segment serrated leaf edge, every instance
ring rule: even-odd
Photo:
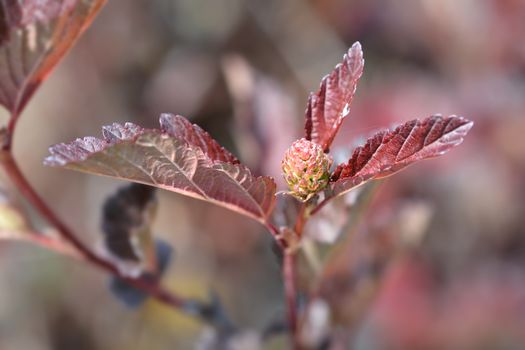
[[[358,175],[349,177],[338,178],[336,174],[341,166],[344,166],[344,163],[337,166],[333,173],[330,185],[330,189],[334,197],[342,195],[371,180],[375,179],[379,179],[390,176],[402,170],[418,161],[410,159],[415,156],[415,154],[399,159],[397,157],[401,152],[406,144],[403,144],[396,156],[396,161],[399,161],[398,166],[389,173],[389,169],[382,169],[387,173],[381,176],[368,176],[366,177]],[[449,146],[448,148],[440,151],[430,156],[420,159],[422,161],[438,157],[446,153],[463,142],[464,138],[473,126],[474,122],[463,117],[454,115],[449,115],[448,119],[454,118],[466,122],[453,129],[448,131],[431,143],[424,146],[429,147],[437,142],[445,144]],[[397,126],[389,130],[383,130],[378,132],[369,138],[363,146],[357,147],[354,151],[366,145],[371,139],[380,135],[383,139],[394,133],[397,128],[412,122],[419,123],[425,120],[415,119]],[[439,113],[429,118],[444,118]],[[410,137],[408,135],[404,142]],[[427,134],[428,137],[432,129]],[[415,129],[413,128],[410,133]],[[376,150],[374,154],[378,151]]]
[[[70,143],[62,143],[49,147],[50,155],[44,159],[44,165],[55,167],[65,167],[69,164],[76,163],[81,163],[97,153],[102,152],[109,148],[119,144],[136,142],[140,137],[148,133],[157,134],[166,137],[172,137],[165,128],[157,129],[149,129],[143,128],[133,123],[128,122],[124,124],[116,123],[102,127],[102,131],[103,139],[90,136],[82,138],[78,138]],[[261,217],[257,216],[253,213],[235,205],[214,199],[201,192],[200,196],[195,193],[157,183],[153,181],[155,187],[181,194],[197,199],[204,200],[229,209],[233,211],[242,213],[264,224],[268,222],[269,217],[275,205],[275,200],[269,204],[266,213],[262,209],[262,205],[267,203],[258,204],[254,197],[250,195],[251,200],[260,207]],[[266,186],[271,186],[275,192],[276,184],[273,178],[268,176],[253,176],[249,168],[239,163],[230,163],[218,160],[212,160],[198,147],[194,146],[183,140],[177,139],[176,140],[183,143],[193,152],[200,156],[209,160],[214,168],[218,171],[224,172],[231,179],[231,175],[221,167],[236,167],[245,172],[257,182],[261,181]],[[83,172],[106,177],[117,178],[121,177],[97,173],[86,169],[82,169]],[[132,182],[141,183],[147,185],[152,185],[146,182],[133,180],[127,180]],[[240,186],[236,181],[232,181],[238,186]],[[194,188],[201,189],[196,184]]]

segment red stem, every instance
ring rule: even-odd
[[[312,216],[316,214],[318,212],[334,197],[331,196],[329,196],[325,198],[311,211],[310,215]]]
[[[285,238],[281,236],[280,230],[276,228],[272,223],[267,222],[266,221],[265,226],[275,238],[276,242],[283,252],[284,251],[288,248],[288,243]]]
[[[42,247],[56,252],[65,255],[79,259],[83,259],[83,257],[79,255],[79,252],[68,243],[63,240],[54,238],[42,233],[38,232],[30,232],[19,239],[23,241],[29,241]]]
[[[13,138],[15,128],[18,120],[19,114],[17,113],[13,113],[10,119],[6,130],[6,134],[8,138],[2,148],[6,151],[11,151],[12,143],[12,136]]]
[[[295,252],[288,247],[288,243],[285,238],[282,237],[279,230],[271,223],[267,222],[265,225],[270,232],[271,232],[280,248],[283,253],[282,273],[283,279],[285,297],[286,311],[288,323],[288,327],[290,332],[292,345],[294,350],[299,350],[300,348],[299,339],[297,333],[297,307],[296,298],[297,294],[296,287],[295,258]],[[304,205],[301,209],[301,216],[303,213]]]
[[[293,349],[297,350],[301,349],[300,338],[298,332],[298,321],[297,298],[296,253],[295,249],[283,249],[284,257],[282,274],[283,274],[287,312],[288,323],[292,340]],[[306,212],[308,208],[308,203],[301,203],[294,226],[294,232],[298,237],[302,237],[303,230],[306,223]]]
[[[282,271],[285,291],[285,297],[287,309],[287,314],[288,324],[291,336],[292,343],[295,350],[299,350],[300,346],[298,334],[297,309],[297,305],[296,298],[297,294],[296,285],[296,272],[295,270],[296,258],[295,252],[285,250],[284,255]]]
[[[29,183],[21,171],[10,150],[2,152],[2,163],[8,176],[21,193],[33,206],[40,214],[48,220],[50,224],[57,228],[60,236],[77,250],[81,258],[96,266],[125,281],[132,286],[145,292],[156,299],[175,308],[180,308],[184,306],[185,300],[163,289],[156,283],[152,283],[142,279],[138,279],[130,278],[122,274],[116,266],[98,256],[83,244],[73,233],[55,214],[46,204]],[[10,149],[10,141],[9,144],[3,149]]]
[[[306,212],[307,205],[306,203],[302,203],[296,218],[296,222],[294,226],[294,231],[300,238],[302,235],[303,230],[306,223],[305,211]]]

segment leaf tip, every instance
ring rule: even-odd
[[[462,142],[464,137],[465,137],[472,128],[474,126],[474,122],[464,117],[455,115],[451,115],[446,119],[450,120],[450,128],[452,132],[452,129],[457,136],[458,134],[458,136],[460,140],[458,144]]]
[[[471,130],[474,125],[474,121],[468,120],[467,118],[468,123],[467,121],[466,128],[467,132]]]
[[[159,120],[160,127],[162,132],[167,132],[170,130],[170,126],[174,123],[172,122],[178,117],[171,113],[161,113]]]
[[[46,166],[50,166],[52,167],[59,166],[63,165],[63,163],[57,160],[55,156],[53,155],[48,155],[43,161],[43,165]],[[51,148],[48,149],[51,151]]]
[[[349,49],[347,55],[349,58],[353,58],[358,66],[361,70],[364,66],[364,55],[361,43],[357,40]]]
[[[456,116],[454,115],[450,117],[454,117],[463,122],[465,124],[461,127],[467,132],[471,130],[474,125],[474,121],[470,120],[467,118],[460,116]]]
[[[353,43],[349,51],[350,52],[362,52],[362,46],[360,42],[358,41],[357,41]]]

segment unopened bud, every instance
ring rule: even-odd
[[[290,189],[290,193],[303,200],[307,200],[326,187],[329,181],[330,174],[329,173],[332,162],[331,157],[325,153],[320,145],[303,138],[294,142],[286,152],[282,164],[282,168],[285,179]]]

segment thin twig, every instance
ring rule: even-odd
[[[300,349],[300,345],[298,337],[297,310],[297,306],[296,273],[295,269],[296,259],[296,255],[294,251],[285,251],[282,270],[285,292],[285,296],[287,311],[288,326],[290,331],[293,349],[297,350]]]
[[[6,130],[7,139],[5,141],[4,139],[3,150],[10,152],[11,152],[13,141],[13,137],[14,133],[19,117],[19,113],[17,112],[13,112],[10,117]]]
[[[297,215],[295,224],[294,226],[294,230],[296,234],[301,238],[306,219],[305,215],[307,208],[307,203],[302,203],[299,209],[299,211]]]
[[[332,199],[335,197],[331,196],[326,196],[315,208],[314,207],[310,213],[311,216],[315,215],[318,212]]]
[[[289,244],[285,238],[284,238],[279,229],[269,222],[265,222],[265,226],[268,230],[274,237],[274,240],[275,238],[277,244],[282,251],[285,251],[289,246]]]
[[[287,311],[288,324],[290,331],[293,349],[299,350],[301,347],[298,330],[298,320],[297,297],[297,290],[296,259],[297,249],[285,249],[284,251],[283,272],[282,270],[285,292],[285,296]],[[294,233],[299,237],[301,237],[307,217],[308,210],[308,202],[302,203],[297,214],[294,226]]]
[[[4,149],[9,149],[9,151],[3,151],[1,155],[1,162],[7,174],[16,187],[25,198],[32,204],[34,208],[56,228],[60,237],[70,244],[78,251],[79,256],[91,264],[105,271],[126,282],[130,285],[145,292],[159,301],[178,309],[182,309],[188,304],[186,300],[164,289],[155,282],[151,282],[140,278],[135,279],[123,275],[117,267],[110,262],[100,257],[83,244],[73,233],[56,215],[47,205],[29,183],[21,171],[16,161],[13,157],[9,146]],[[53,245],[48,245],[51,249]]]

